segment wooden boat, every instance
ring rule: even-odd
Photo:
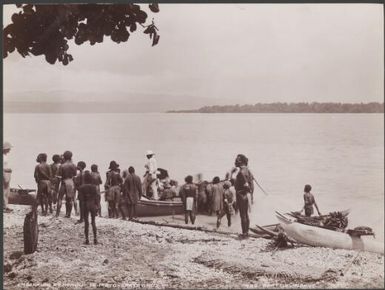
[[[272,232],[276,234],[278,234],[278,229],[279,223],[277,224],[266,225],[262,226],[256,225],[255,228],[250,227],[250,231],[251,231],[256,234],[260,235],[271,234]]]
[[[152,216],[160,216],[180,214],[184,213],[183,204],[181,200],[179,199],[162,201],[158,200],[152,200],[145,198],[147,197],[142,197],[138,202],[136,210],[137,212],[137,216],[141,217]]]
[[[8,197],[8,203],[10,204],[29,205],[35,205],[36,203],[36,190],[32,189],[26,189],[10,188],[10,193]]]
[[[341,211],[331,212],[329,214],[318,216],[312,216],[308,217],[303,215],[299,212],[295,212],[285,213],[289,216],[295,218],[295,221],[307,225],[312,226],[316,226],[332,230],[344,230],[348,225],[348,220],[347,216],[349,215],[350,211],[349,209]]]
[[[337,249],[342,249],[366,251],[377,253],[384,254],[384,243],[372,237],[354,236],[343,232],[339,232],[318,227],[311,226],[303,224],[290,220],[283,215],[277,212],[276,216],[285,232],[289,237],[300,243],[318,247],[325,247]]]

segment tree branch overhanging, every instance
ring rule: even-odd
[[[139,5],[131,4],[79,4],[37,5],[27,4],[23,5],[19,4],[16,5],[20,11],[12,15],[12,23],[6,26],[3,30],[3,58],[16,51],[23,57],[30,55],[44,55],[47,62],[53,64],[57,61],[65,65],[73,60],[72,55],[68,53],[69,48],[68,41],[73,39],[78,46],[88,41],[92,45],[103,42],[105,36],[109,36],[111,40],[117,43],[126,42],[129,38],[131,33],[136,32],[138,25],[145,28],[143,33],[149,34],[152,41],[152,46],[156,45],[159,41],[160,36],[153,20],[151,24],[146,25],[147,13],[143,11]],[[159,12],[158,4],[154,3],[148,5],[153,14]]]

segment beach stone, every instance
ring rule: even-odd
[[[108,258],[107,260],[106,258],[103,262],[103,265],[107,265],[109,262]]]
[[[10,272],[12,273],[9,273],[8,277],[12,279],[14,279],[16,277],[16,273],[14,272]]]
[[[11,252],[10,259],[19,259],[23,254],[24,253],[20,251],[16,251],[12,253]]]
[[[12,265],[8,263],[6,263],[3,268],[5,273],[7,273],[11,271],[12,269]]]

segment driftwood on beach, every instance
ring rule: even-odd
[[[162,227],[169,227],[182,229],[189,230],[200,231],[210,233],[214,233],[222,235],[225,235],[232,238],[238,238],[238,234],[236,233],[223,231],[215,230],[211,230],[201,226],[193,226],[181,225],[165,223],[161,223],[153,221],[133,220],[132,219],[133,222],[143,224],[152,225]],[[266,234],[249,234],[249,237],[256,238],[262,238],[271,239],[271,236]]]

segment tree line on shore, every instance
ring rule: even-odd
[[[322,103],[315,102],[309,103],[305,102],[297,103],[275,102],[277,103],[263,103],[239,105],[239,104],[234,105],[212,106],[206,106],[193,110],[173,110],[167,112],[169,113],[384,113],[384,103],[373,102],[367,103],[334,103],[330,102]]]

